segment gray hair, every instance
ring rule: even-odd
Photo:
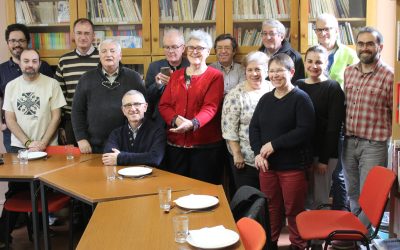
[[[286,33],[286,31],[285,27],[280,21],[273,19],[267,19],[269,20],[265,20],[262,24],[262,26],[267,26],[272,27],[277,29],[278,33],[285,37]]]
[[[120,40],[114,39],[106,39],[102,41],[99,45],[99,50],[101,50],[101,47],[105,44],[115,44],[117,48],[118,52],[121,52],[121,45],[119,41]]]
[[[383,35],[376,29],[372,27],[367,26],[365,27],[360,28],[356,37],[356,41],[358,41],[358,39],[359,35],[365,33],[369,33],[373,35],[375,37],[376,41],[378,44],[379,45],[383,44]]]
[[[316,22],[321,21],[331,24],[333,27],[334,28],[338,28],[338,21],[334,15],[327,13],[323,13],[317,16],[319,17],[316,18]]]
[[[206,32],[202,30],[193,30],[189,35],[187,41],[188,42],[191,40],[195,40],[200,41],[205,43],[207,48],[210,49],[213,47],[213,42],[211,36]]]
[[[259,65],[265,65],[266,70],[268,66],[269,57],[264,53],[260,51],[253,51],[249,53],[248,53],[243,60],[242,64],[245,68],[252,62],[254,62],[258,64]]]
[[[173,28],[169,28],[164,30],[164,38],[168,36],[174,36],[174,35],[178,37],[180,43],[183,44],[185,43],[185,40],[182,32],[177,29]]]
[[[141,91],[134,90],[130,90],[128,91],[124,94],[122,99],[126,97],[125,96],[137,95],[143,98],[143,101],[144,99],[146,103],[146,100],[143,94],[144,93],[139,92]]]

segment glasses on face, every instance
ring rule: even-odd
[[[165,46],[163,46],[163,48],[164,50],[169,51],[174,51],[178,49],[184,45],[182,44],[180,45]]]
[[[138,108],[142,105],[146,103],[136,102],[132,102],[134,103],[128,103],[123,105],[123,108],[128,110],[132,108],[132,107],[134,108]]]
[[[23,44],[27,42],[27,40],[25,39],[18,39],[20,40],[13,39],[9,39],[8,42],[12,44],[18,44],[16,43],[21,44]]]
[[[376,43],[371,41],[369,42],[365,42],[367,43],[361,42],[357,42],[356,45],[358,48],[363,48],[365,47],[370,48],[374,48],[376,47]]]
[[[286,72],[287,71],[289,70],[286,69],[279,69],[275,70],[269,70],[268,73],[270,75],[276,74],[280,75]]]
[[[87,37],[93,34],[90,32],[82,32],[78,31],[74,33],[76,34],[74,35],[79,36],[85,36]]]
[[[197,52],[201,52],[207,48],[200,46],[187,46],[187,48],[188,52],[192,52],[196,50]]]
[[[270,37],[274,37],[278,35],[280,33],[276,32],[267,32],[263,31],[262,30],[261,35],[265,37],[269,36]]]
[[[329,31],[333,29],[333,27],[326,27],[324,28],[315,28],[314,31],[319,34],[324,33],[322,32],[327,33],[329,32]]]
[[[224,51],[229,51],[233,49],[232,46],[217,46],[216,49],[217,51],[221,51],[226,50]]]

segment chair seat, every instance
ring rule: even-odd
[[[305,211],[301,213],[296,217],[296,221],[298,228],[299,233],[302,239],[306,240],[319,239],[326,239],[330,233],[336,230],[353,230],[358,231],[366,235],[368,232],[367,228],[365,227],[355,215],[350,212],[346,211],[328,210],[311,210],[309,211]],[[359,240],[361,239],[360,235],[337,235],[332,239],[337,240]]]
[[[28,212],[32,212],[32,208],[30,192],[20,192],[7,199],[4,205],[4,209],[8,211],[25,213]],[[68,203],[70,201],[70,197],[63,194],[57,193],[49,192],[46,194],[48,202],[48,212],[55,212],[65,207]],[[42,208],[40,199],[39,197],[38,204],[38,212],[42,212]]]

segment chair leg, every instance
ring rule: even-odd
[[[33,242],[33,238],[32,237],[33,233],[31,220],[29,214],[30,213],[25,213],[26,223],[27,230],[28,234],[29,241],[32,242]]]
[[[10,238],[10,212],[6,210],[5,209],[6,215],[6,226],[5,241],[5,245],[7,250],[11,249],[10,248],[10,242],[9,244]]]

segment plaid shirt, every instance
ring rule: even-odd
[[[392,103],[394,76],[393,69],[386,65],[380,58],[373,71],[368,73],[362,73],[360,63],[349,66],[345,71],[344,78],[344,84],[346,99],[346,135],[359,137],[365,139],[377,141],[384,141],[390,138],[391,134],[392,112]]]

